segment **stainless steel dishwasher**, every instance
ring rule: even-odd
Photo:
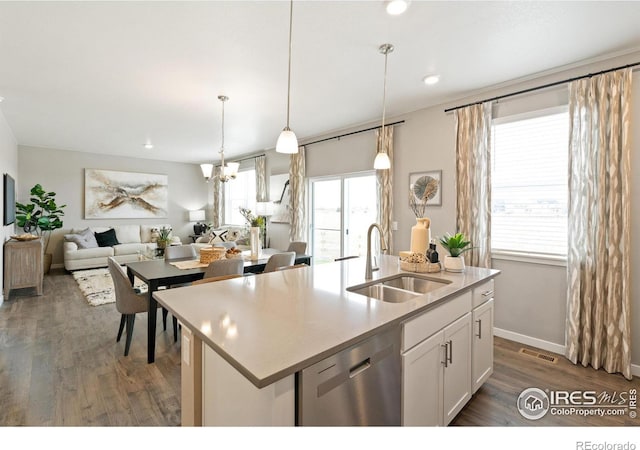
[[[395,328],[367,339],[303,370],[297,374],[297,424],[304,426],[348,426],[367,425],[371,426],[400,425],[401,415],[401,372],[400,343],[400,327]]]

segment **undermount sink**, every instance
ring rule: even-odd
[[[401,274],[388,278],[379,280],[375,282],[351,287],[347,288],[347,291],[356,293],[390,303],[401,303],[409,300],[447,285],[450,281],[405,274]]]
[[[375,284],[369,285],[362,287],[357,287],[347,288],[348,291],[360,294],[386,302],[393,303],[401,303],[412,299],[420,295],[420,294],[388,286],[381,283],[377,283]]]
[[[385,286],[389,286],[422,294],[427,293],[451,283],[447,280],[431,279],[408,275],[400,275],[382,282]]]

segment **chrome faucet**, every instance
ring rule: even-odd
[[[379,232],[381,249],[383,252],[387,250],[386,246],[380,225],[376,223],[374,223],[369,226],[367,234],[367,243],[366,266],[365,279],[367,280],[372,279],[372,272],[379,269],[376,267],[374,268],[372,264],[371,251],[371,236],[373,228],[377,228]]]

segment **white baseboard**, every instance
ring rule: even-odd
[[[499,337],[531,346],[539,349],[548,351],[562,355],[564,355],[565,347],[564,345],[554,343],[525,335],[502,329],[496,328],[494,326],[494,335]],[[631,364],[631,371],[633,376],[640,377],[640,365],[635,364]]]
[[[503,338],[528,345],[544,350],[563,355],[565,350],[565,346],[551,342],[506,330],[497,328],[494,327],[494,335]]]
[[[4,300],[3,295],[2,291],[1,293],[0,291],[0,305],[2,305]]]

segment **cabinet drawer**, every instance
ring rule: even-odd
[[[473,289],[473,308],[478,306],[490,299],[494,297],[494,280],[492,279],[478,286]]]
[[[403,328],[402,351],[406,351],[440,330],[458,318],[462,316],[471,310],[472,298],[471,290],[454,298],[446,301],[442,304],[404,323]]]

